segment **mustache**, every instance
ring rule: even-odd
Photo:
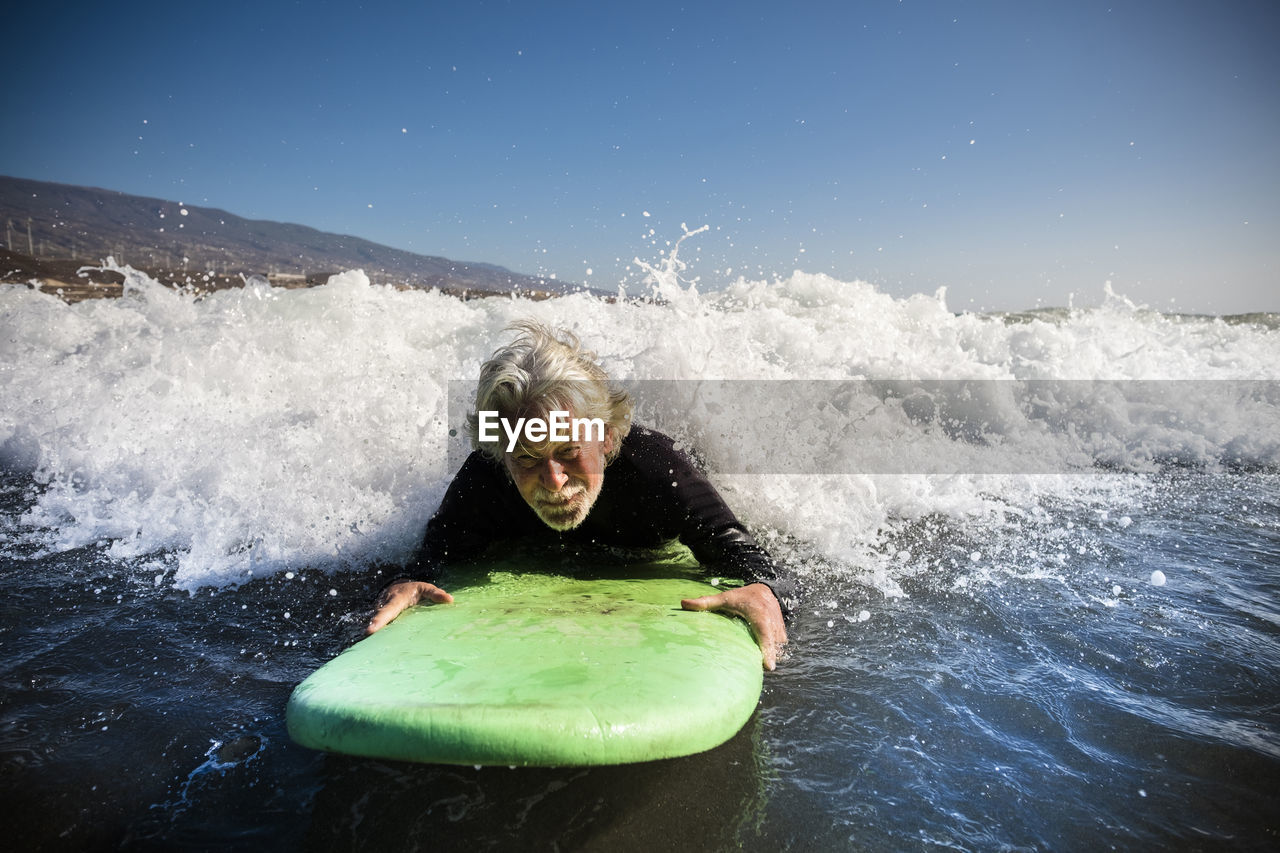
[[[574,486],[567,486],[554,493],[539,486],[534,491],[532,496],[539,503],[555,505],[562,505],[570,502],[586,491],[585,486],[578,485]]]

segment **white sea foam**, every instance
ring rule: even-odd
[[[680,281],[677,260],[651,273],[651,300],[608,302],[584,293],[541,302],[499,297],[465,302],[436,293],[371,286],[362,272],[345,272],[319,288],[280,291],[260,282],[200,298],[169,290],[130,270],[124,298],[71,304],[22,286],[0,291],[0,462],[33,473],[42,490],[22,519],[7,521],[9,535],[58,551],[102,542],[117,559],[168,553],[180,588],[237,583],[251,576],[309,567],[352,568],[407,559],[453,473],[449,459],[449,380],[471,380],[514,320],[531,318],[575,330],[620,380],[812,380],[1273,379],[1280,360],[1280,333],[1255,326],[1161,316],[1110,294],[1100,308],[1007,322],[998,317],[950,313],[941,294],[896,299],[865,283],[799,273],[776,283],[741,280],[721,293],[703,294]],[[1102,508],[1125,505],[1123,480],[1067,473],[1072,464],[1144,465],[1166,458],[1197,464],[1277,465],[1280,443],[1258,421],[1276,422],[1276,400],[1254,386],[1242,401],[1232,383],[1221,383],[1223,399],[1183,399],[1175,409],[1097,389],[1058,408],[1072,414],[1059,424],[1028,417],[1025,405],[1001,399],[910,398],[885,385],[788,418],[752,421],[750,408],[714,399],[681,411],[686,435],[741,516],[773,547],[832,566],[859,567],[866,581],[891,594],[920,565],[884,547],[894,530],[935,515],[999,526],[1035,516],[1045,495],[1085,495]],[[819,446],[830,452],[833,431],[904,473],[806,473],[787,466]],[[993,452],[1001,459],[1053,460],[1037,475],[990,472]],[[983,547],[982,570],[1009,556],[1013,542]],[[956,467],[949,473],[927,473],[938,458]]]

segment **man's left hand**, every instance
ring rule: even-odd
[[[723,611],[743,619],[748,623],[762,653],[763,663],[766,670],[773,671],[787,639],[785,625],[780,606],[774,592],[766,585],[759,582],[742,587],[728,590],[718,594],[682,600],[682,609],[696,611]]]

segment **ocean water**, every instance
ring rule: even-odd
[[[895,298],[867,284],[802,273],[701,294],[672,257],[623,298],[458,299],[373,286],[356,270],[312,290],[276,290],[261,282],[203,297],[170,291],[130,270],[124,298],[71,305],[23,286],[0,290],[0,796],[7,837],[22,849],[1116,849],[1273,849],[1280,841],[1280,335],[1274,315],[1232,319],[1159,315],[1108,291],[1098,307],[997,315],[953,314],[941,294]],[[802,587],[787,656],[768,678],[757,715],[733,741],[701,756],[616,768],[521,770],[417,766],[314,753],[288,741],[282,711],[293,685],[361,635],[375,590],[412,552],[462,453],[456,431],[471,381],[510,323],[528,317],[574,330],[639,397],[642,417],[684,441],[758,537]]]

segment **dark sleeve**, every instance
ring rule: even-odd
[[[503,491],[505,474],[491,461],[480,452],[472,452],[450,484],[439,507],[428,522],[422,543],[413,561],[407,566],[404,578],[434,583],[439,577],[441,566],[480,555],[494,540],[506,537],[511,532],[495,529],[494,521],[500,514],[495,512],[495,503]]]
[[[796,591],[793,583],[782,577],[778,564],[751,536],[701,470],[665,436],[647,430],[652,440],[638,455],[641,466],[647,468],[664,489],[669,489],[674,506],[678,507],[679,538],[693,553],[700,563],[746,583],[764,583],[774,592],[785,615],[789,615],[795,605]]]

